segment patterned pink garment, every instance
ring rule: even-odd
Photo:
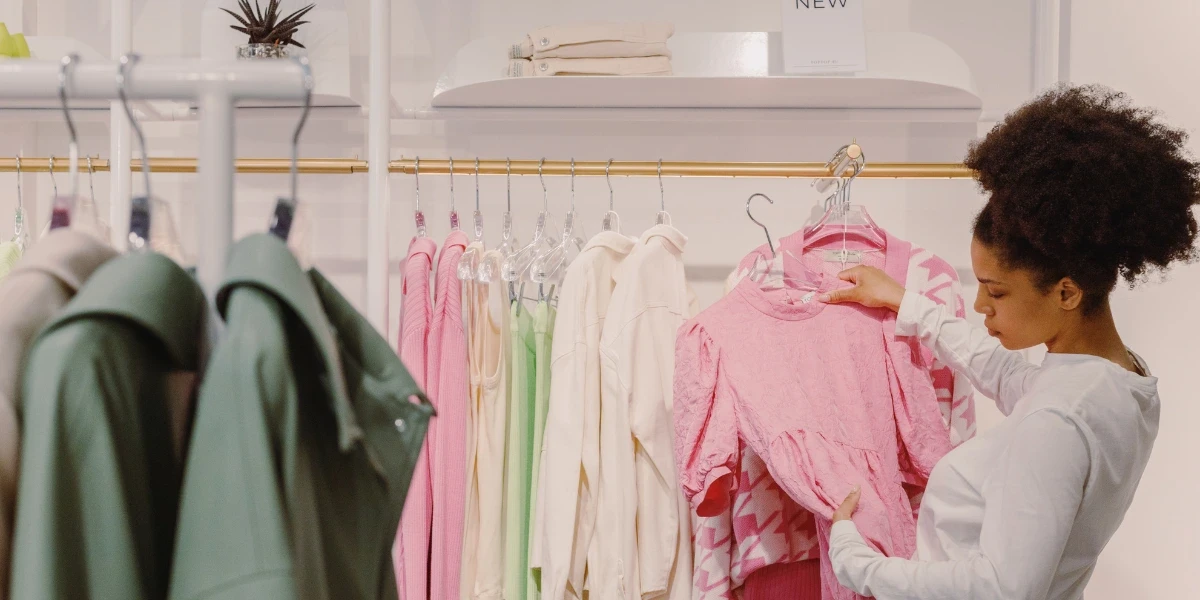
[[[693,519],[695,548],[693,600],[727,600],[737,597],[746,581],[763,567],[818,559],[820,553],[815,524],[810,513],[799,508],[770,477],[751,477],[743,478],[731,510],[716,517]],[[951,443],[955,447],[973,436],[976,428],[973,390],[968,380],[932,358],[930,374]],[[965,317],[965,302],[956,271],[944,260],[925,249],[913,245],[905,285],[940,304],[954,306],[957,316]],[[765,243],[743,259],[727,281],[727,292],[751,271],[756,256],[770,256]],[[743,445],[741,473],[766,473],[765,464]],[[908,486],[914,510],[919,508],[923,487]],[[796,240],[790,236],[781,241],[784,247],[794,247]],[[739,517],[736,532],[733,521],[735,513]]]
[[[432,491],[429,460],[429,436],[418,460],[405,503],[394,551],[394,566],[400,600],[423,600],[427,594],[427,561],[430,521],[432,517]],[[431,315],[430,276],[437,244],[430,238],[421,237],[412,239],[403,270],[402,308],[399,353],[401,359],[419,387],[427,389],[428,341]],[[435,420],[431,420],[429,431],[431,436]]]
[[[757,571],[771,565],[792,563],[822,556],[816,524],[810,512],[801,508],[783,493],[767,471],[764,463],[751,452],[741,454],[736,472],[738,480],[731,510],[715,518],[696,519],[696,562],[693,597],[698,598],[728,598]],[[966,439],[973,429],[973,406],[969,385],[964,385],[960,394],[953,394],[954,377],[941,365],[933,365],[931,357],[925,357],[919,377],[914,379],[912,369],[899,368],[888,384],[893,391],[883,393],[883,397],[908,395],[928,399],[916,405],[935,406],[934,398],[943,397],[942,420],[936,429],[943,442],[929,441],[930,422],[911,412],[912,403],[899,405],[897,425],[906,430],[898,433],[910,441],[894,450],[903,463],[908,458],[905,449],[915,439],[922,445],[936,447],[934,461],[949,447],[949,438]],[[890,272],[902,279],[909,270],[908,285],[939,297],[955,296],[954,273],[945,262],[922,250],[909,251],[907,244],[889,237],[889,249],[899,249],[910,260],[900,264],[892,252]],[[920,488],[932,465],[924,450],[917,449],[919,469],[910,464],[900,465],[906,480],[915,484],[907,498],[912,506],[918,505]],[[876,349],[902,357],[905,349],[894,343],[887,349],[881,343]],[[732,279],[745,274],[755,259],[752,253]],[[784,247],[798,248],[803,243],[793,237],[784,239]],[[929,386],[930,370],[944,372],[934,374],[932,381],[945,389],[935,391]],[[929,280],[947,279],[946,284],[920,282],[922,278]],[[910,532],[913,516],[909,513],[909,527],[900,527]],[[950,299],[961,307],[961,298]],[[798,569],[792,576],[803,576]],[[748,585],[746,590],[762,588]],[[907,361],[893,359],[898,365]],[[925,387],[916,380],[925,379]]]
[[[436,435],[430,459],[432,486],[432,528],[429,571],[429,599],[459,598],[464,523],[465,519],[469,393],[468,343],[462,315],[462,283],[457,277],[456,270],[469,239],[463,231],[452,231],[444,243],[439,258],[435,281],[435,300],[429,335],[428,394],[437,407]]]

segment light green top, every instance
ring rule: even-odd
[[[532,478],[533,429],[534,423],[535,362],[533,318],[527,309],[519,305],[520,300],[511,307],[510,332],[510,353],[509,404],[505,466],[505,494],[504,517],[505,528],[504,587],[506,600],[526,598],[528,586],[528,557],[529,539],[528,520],[531,506],[530,485]]]
[[[282,599],[286,600],[395,599],[397,592],[390,554],[402,507],[433,409],[386,340],[317,271],[304,272],[282,241],[266,233],[244,238],[231,249],[225,279],[217,295],[217,307],[228,326],[211,358],[199,395],[184,481],[169,599],[176,600]],[[90,598],[128,598],[107,593]]]
[[[203,293],[192,277],[165,256],[150,253],[125,255],[100,266],[78,293],[44,329],[29,350],[21,397],[22,439],[10,598],[82,600],[93,599],[153,600],[166,597],[170,574],[182,469],[174,454],[168,410],[170,373],[199,368],[199,335],[206,309]]]
[[[532,501],[529,516],[528,534],[532,543],[536,543],[535,534],[537,529],[534,525],[537,519],[537,492],[539,481],[543,436],[547,418],[550,384],[551,351],[556,310],[546,302],[540,302],[534,313],[534,326],[535,364],[533,442],[530,495]],[[527,597],[531,600],[540,599],[541,579],[541,570],[539,566],[530,569]]]

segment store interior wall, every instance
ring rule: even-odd
[[[852,138],[863,146],[870,161],[960,161],[969,142],[1032,94],[1032,3],[937,0],[867,0],[868,31],[911,30],[934,36],[962,55],[972,69],[984,106],[980,123],[893,123],[793,121],[619,123],[531,118],[520,122],[393,121],[392,157],[565,159],[821,161]],[[1200,493],[1200,481],[1189,475],[1200,445],[1189,429],[1200,422],[1200,408],[1184,399],[1200,385],[1192,341],[1200,321],[1187,303],[1200,292],[1200,267],[1178,268],[1167,281],[1116,295],[1122,333],[1162,379],[1163,427],[1155,454],[1127,523],[1105,553],[1088,595],[1090,600],[1200,596],[1200,584],[1187,574],[1200,559],[1200,523],[1185,510]],[[435,80],[461,45],[486,35],[517,39],[537,26],[591,19],[668,20],[681,31],[778,31],[780,5],[774,0],[750,0],[732,5],[720,0],[616,0],[599,4],[557,0],[398,0],[392,4],[393,95],[404,108],[427,108]],[[1136,102],[1161,107],[1172,122],[1195,131],[1200,125],[1200,110],[1190,100],[1200,89],[1200,78],[1187,65],[1198,48],[1187,28],[1199,9],[1187,0],[1167,0],[1170,10],[1151,10],[1113,0],[1070,3],[1070,43],[1063,67],[1076,82],[1102,82],[1130,92]],[[813,216],[820,199],[805,180],[666,179],[663,197],[676,225],[690,237],[685,259],[695,273],[722,273],[763,240],[761,231],[744,217],[745,199],[753,192],[767,193],[776,203],[754,207],[775,238],[793,232]],[[939,253],[963,273],[968,308],[976,291],[967,254],[970,221],[985,199],[970,181],[861,181],[852,194],[885,229]],[[365,306],[366,176],[300,176],[300,197],[314,218],[311,252],[315,262],[360,309]],[[108,3],[73,0],[11,0],[0,13],[46,35],[69,35],[105,52],[109,45]],[[145,56],[199,56],[200,35],[195,26],[204,2],[135,1],[134,48]],[[366,157],[366,119],[344,109],[317,109],[312,114],[301,141],[301,157]],[[243,157],[285,157],[298,110],[238,112],[237,149]],[[66,155],[65,128],[61,120],[0,114],[0,155]],[[390,239],[392,266],[389,337],[395,339],[400,300],[399,266],[413,233],[414,177],[392,175]],[[288,193],[285,175],[238,175],[235,234],[264,230],[276,196]],[[613,178],[613,196],[624,233],[636,235],[652,223],[659,204],[659,183],[651,178]],[[196,175],[153,175],[154,193],[169,202],[186,247],[195,249]],[[147,123],[151,156],[196,156],[197,121]],[[451,190],[445,175],[421,176],[421,197],[431,236],[440,242],[447,233]],[[527,240],[544,195],[536,177],[513,177],[510,191],[518,237]],[[575,181],[575,206],[589,234],[597,232],[610,195],[603,177]],[[480,197],[490,243],[497,241],[507,193],[504,176],[481,177]],[[107,114],[79,114],[82,152],[108,157]],[[23,177],[26,206],[37,205],[39,228],[48,215],[52,186],[47,174]],[[460,162],[454,184],[456,207],[467,224],[476,193],[469,160]],[[354,56],[367,56],[367,1],[348,2]],[[559,222],[572,199],[568,177],[545,178],[551,211]],[[11,215],[15,200],[15,176],[0,173],[0,215]],[[720,296],[722,284],[711,276],[692,282],[704,304]],[[995,425],[1002,417],[980,396],[980,431]],[[107,215],[108,174],[95,175],[95,195]],[[59,174],[56,184],[64,190],[68,178]]]

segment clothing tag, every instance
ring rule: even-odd
[[[852,263],[861,263],[863,259],[863,252],[856,250],[826,250],[824,254],[824,260],[827,262]]]
[[[800,301],[804,304],[810,304],[816,296],[816,292],[809,292],[802,297]]]

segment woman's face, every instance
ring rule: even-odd
[[[1012,351],[1039,345],[1055,338],[1064,324],[1064,309],[1061,283],[1046,291],[1038,288],[1031,273],[1027,270],[1006,268],[990,247],[973,239],[971,249],[973,268],[980,285],[973,309],[985,316],[984,322],[990,334]]]

